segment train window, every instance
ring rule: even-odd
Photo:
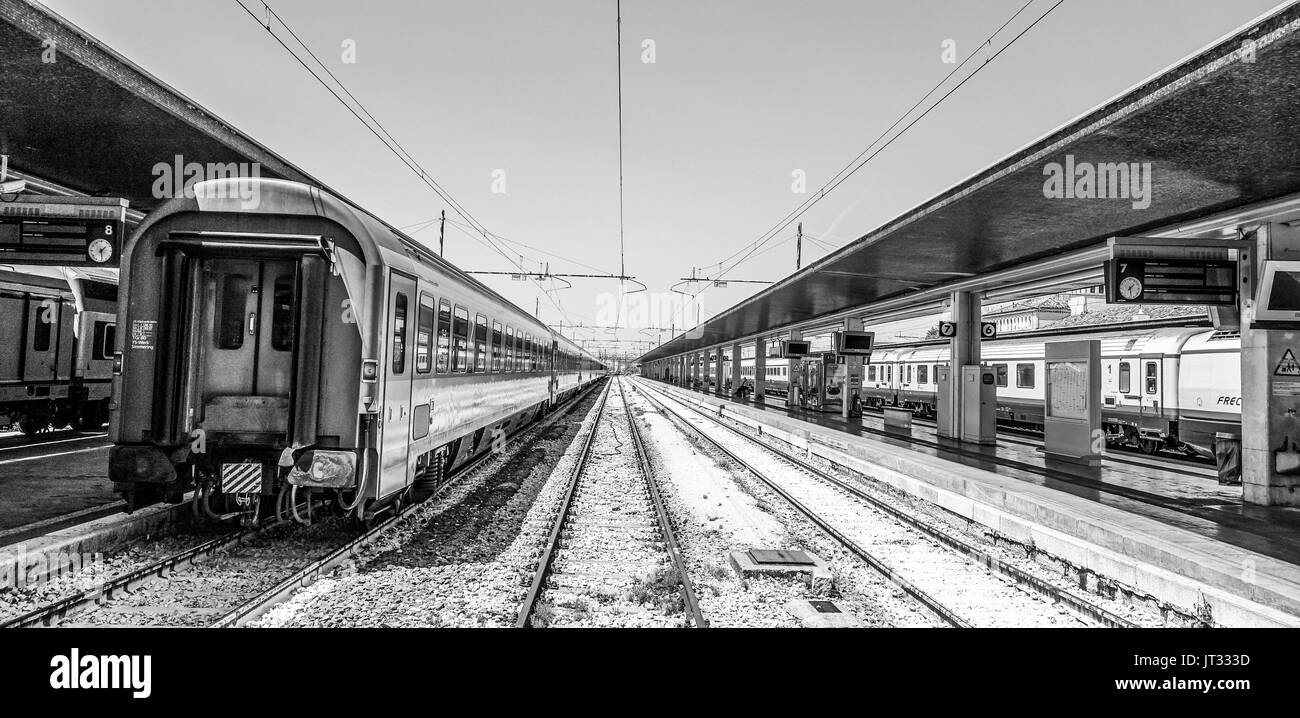
[[[246,307],[249,290],[249,279],[242,275],[228,274],[223,277],[218,299],[218,304],[214,313],[216,345],[218,349],[231,350],[242,348],[244,339],[244,311]]]
[[[426,294],[422,294],[419,302],[417,322],[416,357],[416,373],[427,374],[432,370],[431,347],[434,330],[434,311],[433,298]]]
[[[513,357],[514,355],[513,371],[519,372],[523,371],[523,349],[524,333],[521,331],[516,331],[514,349]]]
[[[994,364],[995,376],[995,385],[999,387],[1008,387],[1008,366],[1005,364]]]
[[[31,351],[49,351],[49,343],[57,320],[59,303],[54,299],[42,299],[36,310],[36,325],[31,334]]]
[[[906,383],[910,385],[913,379],[913,366],[909,364],[906,368]]]
[[[487,370],[488,343],[488,328],[486,316],[477,313],[475,320],[475,370],[479,372],[483,372]]]
[[[115,324],[103,321],[95,321],[93,331],[92,360],[104,360],[112,358],[115,344]]]
[[[515,369],[514,361],[515,353],[515,347],[514,343],[515,337],[515,331],[513,327],[507,327],[506,332],[506,339],[504,355],[505,360],[504,371],[512,373]]]
[[[916,380],[918,384],[928,384],[928,375],[929,369],[928,365],[917,365],[917,376]]]
[[[465,372],[470,370],[468,351],[469,317],[467,309],[457,305],[454,310],[453,331],[454,347],[452,372]]]
[[[524,371],[532,372],[535,368],[535,348],[532,335],[526,333],[524,341]]]
[[[491,371],[500,373],[502,366],[503,334],[503,329],[500,321],[492,321],[492,343],[491,347],[492,355],[492,362]]]
[[[394,302],[392,351],[392,373],[396,375],[404,374],[405,369],[405,357],[407,325],[407,317],[408,299],[404,293],[397,293]]]
[[[1034,366],[1032,363],[1017,363],[1017,388],[1033,388],[1035,383]]]
[[[1131,383],[1131,370],[1129,362],[1120,362],[1119,367],[1119,392],[1125,394],[1130,393]]]
[[[276,278],[273,284],[272,309],[271,348],[277,351],[289,351],[293,348],[294,334],[294,275],[281,275]]]
[[[873,365],[869,365],[867,369],[868,381],[876,382],[877,367]]]
[[[1158,367],[1157,363],[1153,361],[1146,362],[1145,373],[1145,394],[1152,395],[1157,393],[1157,387]]]
[[[449,371],[450,365],[451,304],[445,300],[440,300],[439,305],[437,331],[437,348],[436,371],[441,374]]]
[[[886,376],[885,381],[888,383],[892,383],[892,365],[888,365],[885,369],[886,369]]]

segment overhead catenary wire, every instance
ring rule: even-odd
[[[345,86],[298,36],[283,18],[276,13],[266,1],[261,0],[268,16],[265,22],[241,0],[234,1],[310,74],[323,87],[359,121],[395,156],[415,174],[482,237],[486,245],[522,271],[526,271],[522,266],[493,240],[491,232],[445,190],[393,136],[357,98]],[[269,20],[273,17],[337,86],[337,90],[316,71],[275,32]],[[555,304],[554,298],[548,294],[548,300]],[[352,99],[351,103],[344,99],[343,94]]]
[[[959,64],[859,154],[807,199],[756,240],[746,245],[719,263],[718,267],[744,252],[744,256],[722,270],[714,279],[720,279],[753,256],[756,251],[823,199],[904,134],[919,121],[927,116],[953,94],[1042,21],[1066,0],[1059,0],[974,69],[889,139],[880,144],[886,137],[984,48],[990,46],[993,39],[1036,0],[1029,0]],[[711,284],[701,288],[694,296],[698,296],[709,288]]]

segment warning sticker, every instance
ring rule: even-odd
[[[133,320],[131,325],[130,334],[130,349],[154,350],[156,343],[156,326],[157,322],[153,320]]]
[[[1298,362],[1292,350],[1287,349],[1274,371],[1274,375],[1279,376],[1296,376],[1300,377],[1300,362]]]

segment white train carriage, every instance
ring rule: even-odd
[[[496,438],[553,406],[598,377],[602,368],[594,359],[485,286],[363,210],[314,187],[280,180],[255,180],[257,204],[250,208],[235,187],[247,179],[199,183],[195,198],[173,200],[151,214],[126,244],[123,260],[121,319],[127,330],[118,335],[109,475],[133,508],[162,498],[175,501],[191,485],[207,497],[222,497],[233,514],[253,515],[262,496],[283,496],[290,486],[336,492],[338,502],[364,517],[404,496],[417,481],[438,481],[450,469],[491,448]]]
[[[1045,342],[1061,339],[1100,339],[1102,387],[1100,398],[1103,420],[1111,441],[1135,446],[1150,453],[1165,448],[1212,456],[1214,433],[1240,431],[1239,337],[1234,332],[1218,332],[1202,328],[1172,328],[1151,330],[1103,330],[1096,333],[1004,339],[981,343],[982,363],[994,369],[998,401],[997,416],[1000,423],[1039,429],[1043,423]],[[904,406],[926,417],[935,415],[938,367],[949,364],[949,348],[945,345],[880,347],[865,370],[863,398],[870,405]]]

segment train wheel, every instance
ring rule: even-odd
[[[1161,446],[1156,440],[1148,439],[1141,439],[1139,442],[1140,449],[1144,454],[1151,455],[1157,454]]]
[[[19,421],[19,429],[27,436],[33,436],[47,427],[48,422],[35,418],[25,418]]]

